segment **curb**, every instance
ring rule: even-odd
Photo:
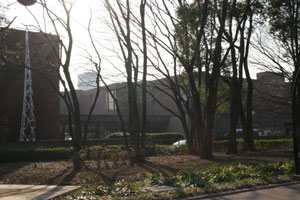
[[[202,195],[193,197],[189,197],[180,199],[177,200],[188,200],[205,199],[217,197],[224,196],[226,196],[241,193],[245,192],[249,192],[258,190],[269,189],[282,186],[286,186],[300,184],[300,181],[297,180],[297,181],[290,182],[278,184],[274,184],[262,186],[258,186],[258,187],[242,189],[233,191],[223,192],[211,194]]]

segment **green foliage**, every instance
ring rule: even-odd
[[[208,177],[203,173],[189,172],[185,172],[180,176],[180,180],[181,182],[183,187],[202,187],[202,188],[206,186],[209,181]]]
[[[82,191],[82,192],[72,196],[72,199],[142,199],[176,199],[184,197],[227,190],[233,190],[247,187],[251,187],[263,184],[276,183],[283,181],[291,180],[293,169],[293,163],[276,162],[274,163],[269,163],[253,165],[245,164],[239,164],[227,167],[226,166],[220,167],[221,166],[211,167],[203,172],[184,172],[175,176],[166,176],[160,173],[149,173],[147,178],[143,181],[133,183],[128,181],[122,180],[110,184],[95,186],[91,187]],[[178,187],[178,191],[168,192],[153,193],[149,191],[144,191],[143,187],[154,186],[160,186],[163,185]]]
[[[210,167],[207,171],[203,172],[185,172],[177,176],[171,177],[167,177],[157,173],[150,174],[146,180],[146,182],[152,185],[165,185],[183,187],[198,187],[203,188],[208,187],[212,184],[218,184],[231,183],[235,182],[239,180],[252,179],[260,179],[267,180],[275,177],[281,175],[291,175],[293,172],[293,164],[286,162],[277,162],[273,163],[259,164],[256,165],[240,164],[233,166],[226,167],[222,166]]]
[[[117,196],[127,197],[135,194],[140,191],[140,184],[134,183],[128,182],[130,181],[121,180],[114,183],[115,184],[108,185],[104,185],[94,186],[82,192],[83,196],[98,195],[96,196],[112,195],[116,197]],[[87,198],[82,197],[79,199],[85,199]]]
[[[147,183],[151,185],[164,185],[176,187],[179,181],[178,177],[174,176],[164,176],[160,173],[150,173],[149,172],[148,177],[145,181]]]
[[[268,0],[267,14],[270,20],[269,22],[271,26],[270,27],[270,33],[272,34],[284,43],[286,44],[290,42],[289,40],[293,37],[291,34],[299,33],[300,32],[295,30],[300,28],[298,21],[300,20],[300,11],[297,4],[292,1],[288,0]],[[289,12],[289,10],[294,10],[292,11],[297,13],[295,13]]]

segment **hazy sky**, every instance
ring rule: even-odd
[[[74,40],[74,45],[71,65],[73,78],[75,83],[77,82],[77,74],[92,69],[91,65],[86,58],[90,54],[94,55],[91,47],[87,29],[88,21],[92,16],[93,18],[94,25],[93,34],[99,44],[99,49],[101,53],[103,65],[109,65],[108,58],[114,56],[109,50],[112,45],[112,40],[115,39],[113,33],[106,24],[106,20],[109,19],[103,1],[83,0],[77,0],[71,12],[72,19],[71,23]],[[8,7],[6,14],[7,18],[11,20],[16,17],[14,22],[11,27],[18,29],[25,30],[27,24],[27,29],[34,31],[37,29],[29,25],[37,25],[36,20],[32,17],[31,12],[38,20],[43,30],[44,31],[55,34],[50,23],[46,21],[46,27],[43,18],[43,14],[41,6],[37,3],[31,6],[26,7],[20,4],[15,0],[6,0]],[[53,3],[52,9],[61,16],[65,14],[62,12],[60,7],[54,4],[55,1],[47,1]],[[64,39],[64,32],[62,32],[61,39]],[[115,58],[113,62],[117,62]],[[107,68],[110,70],[113,68]]]
[[[114,33],[106,23],[110,21],[108,13],[104,5],[105,0],[77,0],[71,14],[72,16],[72,22],[71,22],[74,39],[74,48],[71,66],[74,83],[77,85],[77,76],[78,74],[93,68],[90,62],[86,59],[88,54],[95,55],[91,46],[89,37],[88,36],[87,27],[88,21],[92,16],[93,20],[93,35],[97,41],[102,59],[102,63],[103,73],[108,75],[107,77],[111,79],[115,82],[121,81],[120,75],[120,71],[116,70],[113,66],[123,69],[123,65],[121,61],[113,50],[117,51],[120,48],[116,42],[116,38]],[[2,1],[6,1],[6,4],[9,4],[6,16],[11,20],[15,17],[17,18],[12,25],[13,28],[21,29],[25,29],[26,25],[37,24],[35,20],[31,15],[30,12],[36,17],[43,28],[46,27],[46,31],[53,33],[51,24],[46,21],[46,25],[44,24],[42,8],[38,3],[28,7],[23,6],[15,0],[0,0]],[[48,0],[51,4],[53,10],[60,15],[64,17],[64,14],[54,0]],[[255,73],[259,71],[254,66],[251,71],[252,78],[256,78]],[[133,12],[140,13],[137,9]],[[33,27],[28,26],[31,31]],[[64,35],[65,34],[61,34],[62,40]],[[133,1],[133,3],[138,3],[138,1]]]

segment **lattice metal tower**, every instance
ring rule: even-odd
[[[30,55],[29,38],[29,34],[27,30],[26,29],[25,38],[25,70],[24,75],[25,73],[24,84],[24,91],[23,104],[23,108],[21,126],[19,141],[35,141],[35,129],[36,123],[34,113],[34,106],[32,96],[33,95],[32,84],[31,70],[30,63]]]

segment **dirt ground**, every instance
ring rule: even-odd
[[[177,173],[184,171],[201,171],[213,166],[219,166],[230,165],[238,163],[249,163],[253,164],[258,163],[278,161],[293,161],[293,156],[292,151],[278,151],[260,152],[243,152],[236,155],[228,155],[224,153],[214,153],[214,159],[201,159],[195,156],[187,155],[160,156],[147,158],[145,163],[132,167],[130,165],[128,161],[101,161],[89,160],[85,161],[83,166],[80,170],[74,169],[71,161],[41,162],[36,162],[0,163],[0,184],[39,184],[80,185],[85,185],[85,186],[105,183],[110,184],[122,179],[133,181],[142,180],[147,176],[147,173],[158,172],[167,175],[174,175]]]

